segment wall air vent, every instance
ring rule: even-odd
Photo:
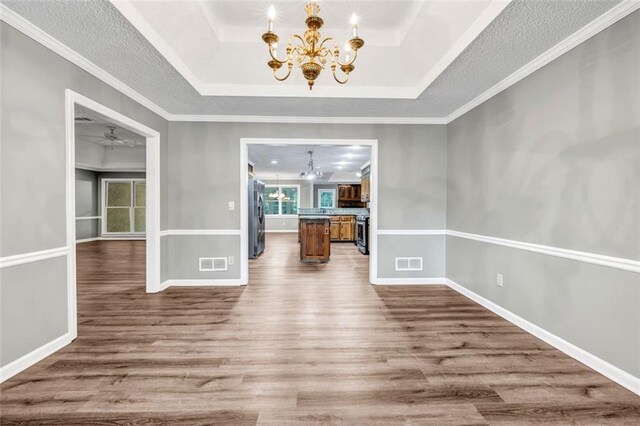
[[[227,264],[227,257],[216,257],[212,258],[199,258],[199,272],[221,271],[225,271],[228,269]]]
[[[422,271],[423,267],[422,263],[423,259],[422,257],[397,257],[395,260],[395,271]]]

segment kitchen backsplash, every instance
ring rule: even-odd
[[[369,216],[369,210],[365,208],[302,208],[298,208],[298,214],[301,215],[359,215]]]

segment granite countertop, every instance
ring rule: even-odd
[[[308,215],[304,214],[306,215],[300,215],[300,219],[328,219],[331,217],[328,215]]]
[[[318,215],[327,216],[343,215],[347,216],[351,215],[356,216],[369,216],[369,210],[362,208],[335,208],[331,209],[329,208],[325,209],[319,208],[298,208],[298,215],[306,217]]]

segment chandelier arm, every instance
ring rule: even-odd
[[[306,42],[305,41],[301,36],[297,34],[294,34],[290,37],[298,39],[301,43],[301,44],[302,45],[297,47],[302,47],[306,46]]]
[[[273,70],[273,74],[275,79],[279,81],[283,81],[287,79],[291,74],[293,67],[293,63],[288,63],[288,72],[282,77],[278,77],[276,73],[276,70]]]
[[[330,48],[324,47],[323,48],[318,50],[318,57],[322,57],[325,58],[328,56],[330,56],[332,60],[334,59],[334,55],[332,50]]]
[[[345,84],[348,82],[349,78],[349,74],[346,74],[346,78],[344,80],[340,80],[338,77],[335,67],[332,67],[332,73],[335,80],[340,84]]]
[[[337,64],[341,66],[350,65],[352,65],[355,61],[357,57],[358,50],[355,50],[353,56],[353,57],[349,62],[343,63],[339,60],[339,58],[334,55],[334,59]]]
[[[325,42],[329,41],[333,41],[336,42],[336,40],[332,37],[328,37],[324,39],[323,39],[318,47],[318,50],[322,50],[325,43]]]
[[[283,61],[282,61],[278,59],[273,55],[272,46],[270,45],[269,44],[268,49],[269,53],[273,61],[274,61],[282,65],[286,63],[287,63],[288,59]]]

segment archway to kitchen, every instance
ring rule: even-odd
[[[241,138],[240,143],[240,193],[241,239],[241,284],[246,285],[249,281],[249,159],[249,147],[257,145],[288,146],[336,146],[370,147],[370,162],[369,166],[370,174],[370,200],[368,204],[369,213],[367,243],[369,254],[369,282],[373,284],[377,282],[377,260],[378,198],[378,141],[374,139],[293,139],[259,138]],[[299,166],[304,169],[305,164]]]

